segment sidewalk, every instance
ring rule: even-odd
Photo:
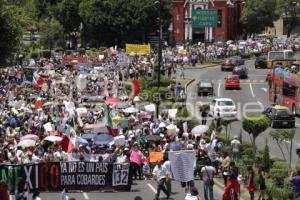
[[[195,66],[187,65],[184,66],[184,69],[202,69],[206,68],[213,67],[220,65],[222,63],[210,63],[208,64],[196,64]]]

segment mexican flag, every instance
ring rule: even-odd
[[[105,113],[106,117],[106,127],[108,130],[108,134],[114,136],[112,137],[118,136],[119,132],[118,128],[114,127],[112,119],[109,113],[109,110],[107,105],[106,107]]]

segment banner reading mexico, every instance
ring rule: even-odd
[[[133,53],[139,55],[149,55],[150,53],[150,44],[143,45],[139,44],[126,44],[126,52],[127,54],[131,54]]]
[[[64,189],[69,190],[94,190],[105,189],[126,190],[130,190],[130,186],[131,182],[129,172],[129,165],[114,164],[95,162],[55,162],[51,163],[26,164],[22,165],[0,165],[0,180],[1,180],[7,183],[9,191],[14,191],[15,185],[17,184],[22,187],[27,188],[28,186],[31,190],[50,191],[60,191]]]

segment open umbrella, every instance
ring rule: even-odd
[[[84,145],[85,146],[89,144],[87,140],[83,138],[80,137],[76,139],[75,144],[78,145]]]
[[[93,139],[94,138],[94,134],[90,133],[85,133],[87,134],[84,134],[80,137],[87,140],[88,139]]]
[[[97,145],[102,145],[109,144],[114,141],[114,140],[113,136],[106,134],[101,134],[99,135],[95,135],[94,138],[94,143]]]
[[[25,147],[23,148],[27,147],[31,147],[35,146],[36,142],[36,141],[30,139],[27,139],[20,141],[18,145],[18,146]]]
[[[63,139],[61,137],[52,135],[53,136],[48,136],[43,140],[46,140],[52,142],[59,142]]]
[[[123,112],[128,113],[134,113],[138,112],[138,109],[133,107],[131,107],[124,109]]]
[[[119,98],[112,97],[110,97],[106,99],[105,104],[110,105],[116,105],[122,102],[120,100]]]
[[[154,142],[158,141],[162,140],[161,139],[160,135],[147,135],[145,138],[145,140]]]
[[[27,140],[27,139],[36,141],[40,138],[36,135],[32,134],[28,134],[20,138],[20,140]]]
[[[199,125],[195,127],[194,127],[191,132],[196,136],[200,136],[201,135],[207,131],[208,131],[209,127],[208,125]]]

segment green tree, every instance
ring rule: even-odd
[[[235,120],[223,118],[222,120],[221,118],[221,125],[225,127],[226,140],[230,139],[228,138],[231,130],[229,130],[228,132],[228,127],[231,129],[231,123],[235,121]]]
[[[271,137],[276,141],[277,145],[279,148],[285,161],[288,162],[289,162],[289,166],[291,169],[292,154],[293,144],[293,140],[295,136],[296,131],[294,130],[296,129],[290,129],[278,130],[278,129],[270,132]],[[283,148],[283,144],[285,144],[287,152],[289,152],[289,159],[288,161],[284,153]]]
[[[280,14],[282,14],[286,23],[286,27],[288,37],[289,37],[294,28],[297,26],[298,18],[299,20],[300,6],[300,0],[279,0],[279,8]]]
[[[0,63],[2,64],[6,62],[7,58],[11,57],[13,53],[17,51],[20,46],[20,42],[22,38],[22,36],[26,26],[28,25],[28,18],[25,14],[24,10],[23,9],[8,2],[4,0],[0,0],[0,53]]]
[[[270,156],[268,142],[267,137],[265,141],[265,145],[264,149],[262,163],[263,161],[263,165],[268,171],[270,168],[270,164],[271,166],[270,160]]]
[[[253,155],[253,164],[255,164],[256,148],[256,141],[257,137],[269,127],[269,122],[268,118],[259,114],[249,114],[243,118],[242,123],[243,128],[252,138],[250,137],[252,145]]]
[[[55,47],[63,47],[64,45],[64,31],[62,26],[56,19],[52,18],[51,19],[47,18],[42,20],[41,20],[39,24],[40,42],[43,47],[50,50],[54,48]]]
[[[252,34],[256,33],[260,33],[267,27],[273,27],[273,21],[274,21],[279,18],[279,15],[277,7],[277,1],[273,0],[246,0],[245,3],[241,19],[241,21],[246,32],[247,33]]]

